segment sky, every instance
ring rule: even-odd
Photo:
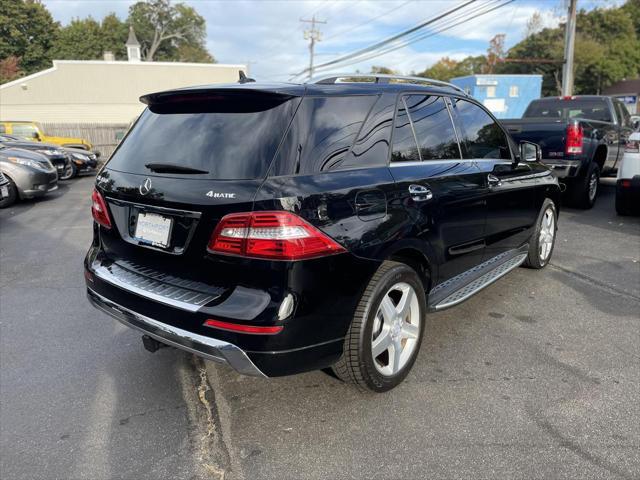
[[[464,3],[463,0],[228,0],[185,0],[207,21],[207,48],[219,63],[248,64],[250,75],[260,80],[271,81],[285,81],[308,66],[309,56],[308,41],[304,39],[304,31],[310,25],[299,20],[313,18],[328,22],[318,26],[323,35],[316,47],[315,64],[320,64],[372,44]],[[516,0],[508,5],[443,32],[382,56],[336,70],[340,72],[369,71],[372,65],[385,66],[405,74],[421,71],[445,56],[455,59],[486,53],[490,39],[497,33],[504,33],[507,48],[523,39],[527,22],[536,11],[541,13],[544,26],[555,26],[564,19],[566,0]],[[65,25],[75,18],[92,17],[99,20],[112,11],[124,20],[132,0],[43,0],[55,19]],[[479,0],[459,11],[473,13],[503,3],[508,0]],[[591,9],[598,6],[610,6],[622,0],[579,0],[579,8]]]

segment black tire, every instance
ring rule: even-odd
[[[591,162],[588,167],[583,177],[576,179],[575,183],[571,185],[567,192],[570,205],[583,209],[591,209],[595,204],[597,196],[600,176],[600,169],[596,163]],[[595,181],[595,192],[591,191],[590,187],[593,181]]]
[[[529,243],[529,249],[528,254],[523,266],[534,269],[540,269],[545,267],[549,262],[552,256],[555,245],[557,228],[557,210],[555,204],[551,199],[547,198],[543,203],[539,214],[537,218],[534,231],[531,236]],[[543,223],[545,220],[545,216],[548,211],[552,213],[553,219],[553,234],[552,243],[550,249],[544,258],[542,258],[541,251],[541,232],[543,228]]]
[[[616,188],[615,207],[616,211],[618,215],[623,216],[627,216],[632,214],[630,202],[626,202],[622,193],[619,187]]]
[[[423,284],[415,270],[405,264],[386,260],[378,269],[369,282],[363,294],[357,307],[344,343],[344,352],[340,359],[332,368],[337,377],[344,381],[355,385],[362,390],[368,390],[374,392],[385,392],[395,387],[402,382],[412,368],[420,348],[424,330],[426,309],[426,298]],[[411,355],[397,373],[390,375],[383,375],[376,367],[372,352],[373,328],[381,302],[393,286],[401,282],[405,283],[413,288],[419,307],[419,327],[415,345]]]
[[[1,200],[0,201],[0,208],[6,208],[14,204],[18,198],[17,188],[14,182],[5,174],[5,176],[9,182],[7,186],[9,191],[9,195]]]

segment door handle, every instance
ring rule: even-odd
[[[497,187],[502,185],[501,179],[492,174],[488,174],[487,178],[489,187]]]
[[[434,197],[432,191],[428,188],[422,185],[417,185],[413,184],[409,186],[409,192],[412,199],[417,202],[421,202],[430,200]]]

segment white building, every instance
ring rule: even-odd
[[[232,83],[238,81],[240,69],[246,71],[245,65],[162,62],[140,62],[140,49],[134,33],[130,31],[127,47],[129,61],[80,61],[54,60],[52,68],[0,85],[0,120],[23,120],[53,123],[129,123],[137,117],[144,107],[139,101],[139,97],[144,94],[180,87],[217,83]],[[104,58],[113,58],[107,51]]]

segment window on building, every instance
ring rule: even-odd
[[[494,98],[496,95],[496,87],[494,86],[487,86],[486,93],[487,91],[487,97],[490,98]]]
[[[464,147],[463,152],[464,158],[511,159],[510,149],[506,135],[502,129],[485,110],[473,103],[457,98],[454,102],[454,107],[457,113],[463,131]]]
[[[519,87],[516,85],[511,85],[509,91],[509,96],[512,97],[518,97],[519,95]]]

